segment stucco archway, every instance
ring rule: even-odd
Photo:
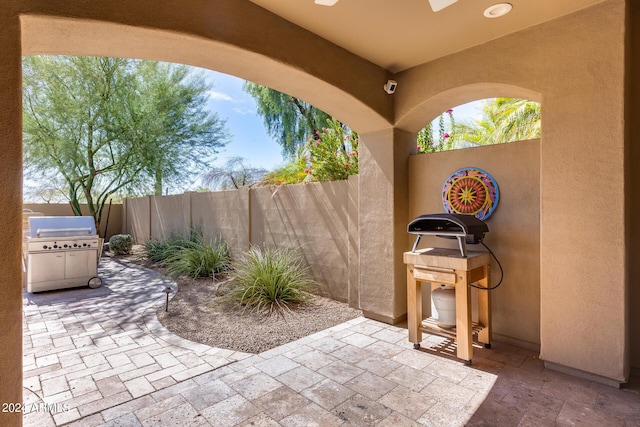
[[[0,41],[3,46],[0,91],[4,102],[0,110],[0,133],[3,145],[2,162],[7,165],[0,175],[0,181],[8,190],[0,195],[7,229],[0,240],[4,249],[3,280],[7,283],[0,290],[0,323],[5,327],[4,338],[13,343],[0,350],[0,396],[4,402],[21,402],[21,311],[20,265],[21,147],[20,59],[22,55],[52,54],[116,56],[169,61],[198,66],[231,74],[269,86],[305,100],[323,109],[361,132],[371,132],[390,128],[393,117],[393,102],[379,87],[390,77],[387,71],[344,50],[250,3],[225,0],[214,2],[166,2],[144,1],[133,3],[122,0],[115,0],[107,5],[53,1],[45,5],[11,0],[0,12]],[[13,420],[18,426],[21,413],[13,414]]]
[[[500,97],[524,99],[541,103],[542,101],[542,95],[536,91],[521,87],[509,84],[489,82],[481,82],[459,86],[445,90],[423,100],[415,105],[399,118],[398,116],[396,126],[407,131],[416,133],[428,123],[448,109],[477,100]]]
[[[280,23],[282,28],[274,28],[273,32],[286,39],[302,37],[317,45],[315,50],[293,44],[282,45],[275,51],[272,43],[256,43],[256,28],[273,25],[273,20],[280,19],[263,11],[248,17],[230,34],[197,25],[191,20],[184,23],[184,27],[171,28],[163,21],[149,23],[146,15],[130,17],[128,25],[119,22],[118,17],[106,16],[71,18],[65,16],[25,15],[21,17],[23,55],[49,54],[54,55],[105,56],[158,60],[196,66],[229,74],[273,88],[304,100],[328,112],[361,133],[390,127],[393,114],[391,99],[380,95],[379,84],[387,75],[386,71],[314,36],[299,28],[293,29]],[[315,55],[322,55],[324,61],[315,61]],[[167,12],[166,20],[172,18],[175,14]],[[349,66],[344,67],[344,61],[350,62]]]
[[[425,121],[451,105],[443,103],[424,109],[426,101],[455,88],[487,81],[535,89],[544,101],[545,138],[541,152],[542,229],[541,244],[541,299],[548,302],[541,316],[542,359],[617,382],[625,381],[629,372],[628,288],[631,260],[637,251],[629,235],[637,235],[637,227],[629,231],[630,216],[633,208],[629,168],[637,158],[628,133],[636,134],[628,119],[636,109],[631,95],[637,91],[627,70],[636,65],[637,35],[632,32],[630,49],[629,25],[638,15],[631,1],[609,0],[589,8],[415,67],[394,75],[248,2],[233,0],[166,0],[89,2],[5,0],[0,10],[0,135],[2,169],[0,173],[0,210],[5,228],[0,237],[2,285],[0,289],[0,320],[6,345],[0,351],[0,396],[4,402],[20,402],[20,290],[15,284],[20,282],[21,132],[20,56],[24,53],[71,53],[72,43],[93,48],[118,36],[99,29],[106,24],[170,35],[177,51],[191,44],[210,40],[229,50],[227,57],[243,62],[244,72],[238,74],[224,68],[212,67],[280,89],[316,104],[369,138],[363,154],[369,156],[368,187],[361,188],[360,223],[382,232],[377,240],[360,246],[360,256],[388,254],[384,264],[362,279],[373,297],[383,301],[391,287],[404,281],[403,267],[398,259],[406,240],[406,162],[411,150],[410,139]],[[59,19],[86,26],[83,32],[73,33],[68,25],[61,28],[67,44],[44,32],[35,44],[38,28],[28,28],[28,19]],[[118,43],[150,53],[134,32]],[[400,85],[392,98],[381,90],[382,84],[392,76]],[[394,318],[402,316],[402,292],[396,292],[396,303],[388,314]],[[192,58],[209,55],[210,46],[205,42]],[[251,78],[263,72],[265,80]],[[170,57],[150,57],[154,59],[178,60]],[[534,96],[517,96],[538,101]],[[600,221],[604,211],[608,221]]]
[[[442,185],[449,174],[463,167],[478,167],[489,172],[497,181],[500,191],[500,205],[493,216],[485,220],[489,230],[484,243],[490,247],[499,261],[492,261],[492,286],[503,285],[492,293],[493,339],[538,352],[540,348],[540,314],[541,310],[540,279],[540,139],[534,140],[461,149],[422,155],[410,156],[408,164],[409,176],[409,220],[425,213],[442,212]],[[512,85],[489,83],[477,83],[449,89],[434,95],[414,108],[401,124],[415,132],[416,127],[420,128],[447,109],[455,107],[475,100],[499,97],[520,99],[524,97],[540,99],[540,95],[530,90]],[[423,291],[423,314],[431,312],[431,301],[428,291]],[[423,245],[441,247],[449,244],[441,239],[428,239]],[[487,250],[479,246],[472,250]]]

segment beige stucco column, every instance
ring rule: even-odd
[[[406,317],[406,291],[405,268],[402,259],[402,253],[407,250],[407,236],[406,232],[408,205],[407,165],[409,155],[415,153],[416,139],[415,134],[397,129],[391,128],[360,135],[359,158],[359,267],[359,308],[364,311],[365,316],[389,323],[397,323]]]
[[[640,375],[640,262],[640,203],[639,193],[640,185],[640,176],[637,172],[640,168],[640,121],[636,118],[640,117],[640,63],[640,29],[637,24],[640,23],[640,4],[636,2],[629,2],[629,22],[634,24],[629,26],[630,41],[627,56],[630,71],[627,75],[629,79],[627,98],[627,107],[625,121],[629,128],[629,167],[627,171],[627,178],[629,182],[625,189],[628,212],[627,210],[629,227],[630,243],[628,247],[629,273],[629,323],[630,327],[629,336],[631,344],[631,365],[634,369],[632,375]]]
[[[21,256],[22,162],[21,129],[21,52],[20,25],[14,1],[9,0],[8,4],[0,8],[0,86],[0,218],[2,222],[2,231],[0,237],[0,403],[18,403],[22,401],[22,338],[21,295],[22,289]],[[0,425],[13,426],[21,425],[22,413],[0,413]]]
[[[402,72],[395,76],[400,88],[411,88],[396,94],[396,121],[403,129],[418,129],[425,117],[433,117],[448,98],[451,107],[459,104],[461,96],[474,94],[470,99],[494,96],[516,97],[540,101],[542,106],[542,131],[540,147],[540,358],[550,367],[615,383],[624,382],[629,374],[628,272],[630,265],[638,262],[627,248],[630,243],[626,224],[631,216],[627,203],[634,197],[624,193],[635,190],[625,175],[635,174],[628,159],[628,145],[625,124],[625,91],[629,90],[624,77],[632,78],[625,66],[625,47],[627,20],[625,0],[610,0],[580,11]],[[506,271],[505,285],[518,286]]]

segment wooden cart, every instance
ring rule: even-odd
[[[464,360],[466,364],[470,364],[473,356],[472,335],[477,332],[478,341],[489,348],[491,343],[491,314],[490,291],[478,290],[478,323],[472,323],[471,290],[470,285],[474,284],[479,287],[488,288],[490,281],[490,254],[485,252],[468,252],[466,257],[461,256],[460,251],[452,249],[428,248],[412,252],[405,252],[403,258],[407,268],[408,329],[410,342],[414,343],[414,348],[420,348],[423,330],[450,336],[453,331],[457,344],[457,357]],[[456,326],[454,330],[445,330],[438,327],[433,318],[423,320],[422,311],[422,282],[430,282],[433,289],[442,284],[455,286],[456,312]]]

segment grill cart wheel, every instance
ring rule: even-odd
[[[88,286],[93,289],[98,288],[102,285],[102,280],[98,277],[92,277],[88,282]]]

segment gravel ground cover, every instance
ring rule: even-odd
[[[158,310],[157,315],[161,323],[169,330],[186,339],[219,348],[252,353],[259,353],[336,325],[362,315],[361,311],[354,309],[343,303],[319,296],[313,295],[308,303],[293,306],[290,311],[267,314],[254,313],[236,308],[217,295],[218,284],[211,279],[201,279],[181,278],[176,281],[178,285],[178,293],[170,300],[168,313],[163,306]],[[144,265],[151,269],[162,270],[157,267],[146,265],[141,256],[141,247],[135,245],[131,255],[117,256],[122,260]],[[224,290],[224,283],[220,288]]]

